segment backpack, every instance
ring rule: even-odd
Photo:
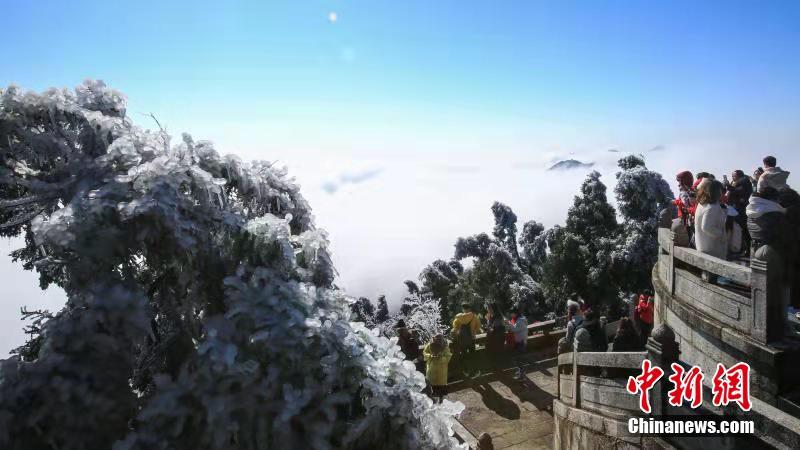
[[[458,333],[458,339],[459,347],[463,350],[473,347],[474,343],[474,339],[470,325],[471,325],[472,321],[467,323],[460,326]]]

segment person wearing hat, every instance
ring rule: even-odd
[[[423,351],[423,355],[426,366],[426,379],[431,389],[431,396],[441,404],[443,398],[447,393],[448,367],[451,357],[451,353],[449,349],[449,344],[443,334],[437,334],[425,347]]]
[[[400,318],[395,327],[398,339],[398,345],[404,353],[406,360],[414,361],[416,363],[420,356],[419,344],[412,332],[408,329],[404,320]]]
[[[678,216],[684,218],[688,215],[693,215],[694,203],[694,192],[692,187],[694,178],[690,171],[683,171],[677,174],[676,179],[678,183],[679,191],[678,196],[674,202],[678,210]]]

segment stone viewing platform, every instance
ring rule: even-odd
[[[543,361],[533,362],[526,365],[526,374],[523,380],[514,380],[510,372],[490,375],[478,378],[459,390],[449,393],[447,399],[461,402],[467,407],[458,420],[461,426],[458,434],[475,449],[478,436],[482,433],[488,433],[492,438],[495,449],[521,450],[525,449],[540,450],[553,449],[553,422],[552,409],[553,401],[556,396],[556,358],[551,358]]]
[[[796,401],[800,377],[800,342],[795,335],[785,332],[781,309],[780,262],[769,249],[761,249],[752,259],[738,263],[721,260],[676,244],[674,233],[663,227],[659,232],[659,258],[653,272],[653,284],[655,288],[655,330],[648,341],[645,352],[625,353],[569,352],[558,356],[558,394],[554,404],[554,448],[694,448],[715,449],[800,448],[800,410]],[[685,367],[699,366],[705,374],[703,404],[695,411],[685,405],[680,408],[669,406],[666,393],[672,387],[665,376],[651,390],[652,414],[646,416],[638,409],[637,398],[624,390],[628,374],[636,374],[645,358],[669,374],[673,362]],[[695,437],[658,436],[646,437],[628,434],[626,420],[634,416],[659,417],[681,416],[710,415],[732,419],[753,420],[756,434]],[[751,411],[745,413],[736,405],[715,408],[711,401],[711,382],[718,362],[729,367],[739,362],[747,362],[750,366]],[[707,282],[715,276],[725,278],[724,284]]]
[[[772,253],[762,250],[756,255],[766,259],[753,258],[744,265],[718,259],[689,248],[676,246],[674,233],[662,227],[659,231],[659,252],[658,263],[653,271],[653,283],[656,295],[655,310],[655,322],[668,325],[673,331],[680,346],[680,359],[688,364],[701,366],[705,373],[714,373],[717,362],[727,366],[743,361],[751,366],[751,387],[753,395],[765,402],[796,416],[800,416],[800,409],[792,400],[795,390],[800,388],[800,364],[796,364],[800,356],[800,340],[797,335],[785,335],[780,307],[782,292],[779,278],[781,262],[774,259]],[[724,286],[703,281],[702,271],[726,278],[731,281]]]
[[[456,434],[473,449],[478,448],[477,439],[483,433],[489,433],[496,449],[596,449],[665,449],[688,448],[719,449],[800,448],[800,339],[784,330],[780,306],[781,287],[776,275],[780,263],[768,249],[756,253],[752,259],[735,262],[724,261],[675,244],[675,235],[663,227],[659,232],[659,258],[652,272],[655,295],[655,328],[643,352],[571,352],[555,355],[558,339],[564,335],[563,318],[529,326],[527,376],[521,381],[513,381],[509,371],[500,370],[471,380],[453,380],[447,398],[465,403],[466,409],[459,419]],[[703,404],[697,409],[669,406],[666,393],[672,386],[665,375],[651,390],[652,414],[647,416],[638,408],[638,397],[625,391],[628,375],[638,375],[644,358],[669,373],[672,362],[685,366],[700,366],[705,374]],[[631,417],[668,417],[679,416],[712,415],[730,419],[753,420],[756,434],[691,437],[629,435],[626,421]],[[718,362],[729,367],[739,362],[750,364],[751,411],[744,412],[737,406],[713,407],[710,384]],[[725,283],[709,283],[703,272],[725,278]],[[613,334],[614,323],[605,328],[609,337]]]

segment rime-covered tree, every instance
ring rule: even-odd
[[[613,279],[611,269],[611,254],[615,246],[618,229],[614,208],[607,201],[605,185],[600,181],[600,174],[593,170],[581,186],[581,195],[575,197],[574,203],[567,213],[566,226],[554,228],[546,236],[549,251],[543,272],[543,284],[548,298],[558,312],[570,296],[577,295],[596,307],[615,302],[618,297],[618,291]]]
[[[472,258],[473,266],[463,272],[459,283],[451,290],[450,309],[451,315],[458,311],[461,302],[472,303],[475,308],[482,308],[486,302],[497,302],[503,310],[507,310],[513,306],[521,306],[529,316],[537,316],[543,305],[542,289],[530,274],[534,272],[520,255],[517,246],[516,214],[507,206],[496,201],[491,208],[495,223],[492,235],[481,233],[456,240],[454,257],[458,260]],[[528,243],[522,241],[523,251]],[[528,229],[529,235],[533,233],[534,229]]]
[[[519,239],[521,250],[520,258],[525,268],[532,277],[537,281],[541,281],[542,275],[542,269],[547,256],[546,250],[547,250],[545,231],[544,226],[540,223],[532,220],[525,223]]]
[[[423,297],[439,303],[442,314],[442,320],[446,322],[450,320],[455,313],[461,308],[456,305],[460,303],[454,290],[458,284],[460,277],[463,272],[463,266],[457,260],[447,261],[439,259],[430,264],[421,271],[419,278],[421,285],[419,288],[419,292]]]
[[[511,208],[500,202],[494,202],[491,208],[494,218],[495,223],[493,231],[493,235],[496,241],[504,246],[515,258],[519,257],[517,245],[517,226],[516,228],[517,217]]]
[[[443,321],[440,302],[434,299],[428,294],[421,294],[417,293],[412,293],[404,299],[400,314],[396,318],[404,321],[408,329],[415,333],[422,344],[430,342],[433,336],[440,333],[446,333],[448,328]]]
[[[422,270],[419,277],[422,282],[422,292],[430,293],[435,299],[442,300],[447,298],[450,290],[458,281],[460,273],[463,272],[463,268],[458,261],[454,261],[448,262],[440,259],[435,261]]]
[[[375,307],[369,299],[365,297],[358,297],[350,306],[353,315],[352,320],[365,323],[368,327],[372,327],[376,322],[376,316]]]
[[[673,193],[668,184],[660,174],[647,168],[643,156],[629,155],[619,160],[618,164],[621,170],[616,174],[617,182],[615,193],[619,210],[624,220],[618,242],[613,253],[614,269],[620,288],[625,292],[639,293],[651,287],[651,271],[657,259],[658,248],[657,237],[659,211],[667,208],[673,210]]]
[[[66,291],[67,303],[51,317],[41,315],[40,330],[15,356],[0,362],[0,449],[86,448],[149,449],[376,448],[404,449],[453,447],[447,421],[455,404],[435,405],[420,392],[426,383],[410,362],[405,362],[398,347],[350,318],[349,299],[333,286],[334,273],[325,233],[314,226],[309,206],[285,170],[267,162],[246,163],[233,156],[220,156],[211,144],[187,136],[174,146],[165,132],[149,132],[135,126],[125,114],[125,97],[100,82],[86,82],[73,91],[52,89],[37,95],[11,86],[0,96],[0,231],[5,236],[25,236],[25,246],[12,255],[27,268],[37,270],[42,285],[56,284]]]
[[[390,315],[388,305],[385,295],[380,295],[377,300],[377,308],[374,316],[377,323],[382,323],[390,319]]]
[[[609,238],[614,237],[618,229],[615,210],[608,202],[606,192],[606,186],[600,181],[601,175],[598,171],[592,171],[581,186],[581,195],[576,196],[572,207],[568,210],[565,229],[581,238],[583,242],[590,243],[598,238]]]

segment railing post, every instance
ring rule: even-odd
[[[676,235],[675,231],[670,231],[669,236],[670,237],[669,242],[667,264],[668,266],[666,271],[668,279],[664,280],[668,289],[670,294],[673,295],[675,294],[675,264],[674,251]]]
[[[764,344],[768,341],[767,328],[767,262],[753,258],[751,259],[752,281],[751,291],[752,311],[752,315],[753,319],[751,335],[757,341]]]
[[[580,367],[578,363],[578,359],[579,353],[577,350],[577,345],[573,345],[573,353],[572,351],[573,359],[573,406],[576,408],[580,408]]]
[[[559,363],[559,357],[557,354],[556,361],[557,386],[556,399],[560,400],[561,398],[560,380],[561,376],[561,366]]]
[[[675,339],[675,335],[672,329],[667,325],[662,323],[653,332],[646,345],[647,357],[653,365],[659,367],[664,371],[664,375],[651,391],[651,397],[652,415],[657,416],[664,416],[667,411],[668,401],[667,393],[670,388],[668,378],[672,371],[671,364],[677,362],[679,358],[679,346]]]
[[[783,327],[785,319],[783,308],[783,262],[777,250],[770,246],[764,245],[754,252],[751,261],[752,279],[751,294],[753,313],[752,337],[758,341],[765,344],[780,338],[783,333]]]

